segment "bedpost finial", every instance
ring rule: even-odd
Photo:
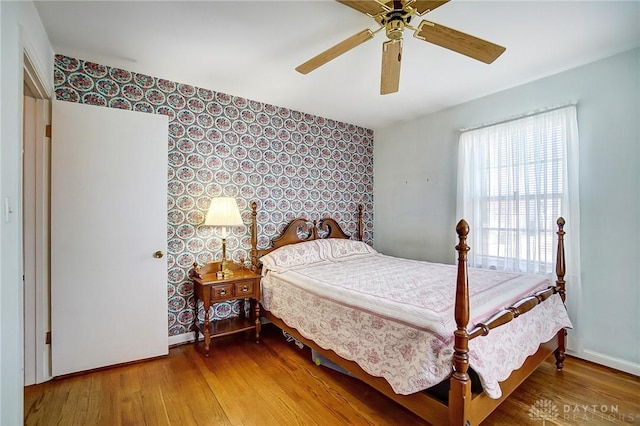
[[[557,224],[560,228],[564,227],[565,223],[565,219],[563,217],[559,217],[556,222]]]
[[[252,210],[252,212],[256,212],[257,208],[257,204],[256,201],[252,201],[250,205]]]
[[[466,237],[469,233],[469,226],[465,219],[461,219],[458,223],[456,227],[456,231],[459,237]]]

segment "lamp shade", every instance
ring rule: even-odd
[[[204,225],[215,226],[242,226],[243,222],[235,199],[232,197],[215,197],[211,199],[211,203],[205,220]]]

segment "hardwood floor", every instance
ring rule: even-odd
[[[309,350],[287,343],[275,327],[264,326],[261,344],[256,344],[250,333],[214,340],[211,358],[205,359],[191,344],[172,348],[168,357],[57,380],[25,388],[25,425],[32,425],[366,425],[422,425],[426,423],[394,402],[355,379],[312,363]],[[483,425],[590,425],[640,424],[640,378],[573,358],[568,358],[563,373],[557,375],[551,362],[545,363],[485,421]]]

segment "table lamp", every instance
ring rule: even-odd
[[[226,239],[230,232],[230,228],[236,226],[243,226],[243,222],[235,199],[232,197],[213,197],[211,201],[204,225],[210,226],[219,229],[219,235],[222,241],[222,257],[221,270],[225,278],[233,275],[233,273],[228,267],[226,256]]]

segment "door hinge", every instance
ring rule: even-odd
[[[51,344],[51,331],[47,331],[49,332],[46,332],[45,339],[45,344]]]
[[[45,137],[51,138],[52,128],[49,124],[45,126]]]

